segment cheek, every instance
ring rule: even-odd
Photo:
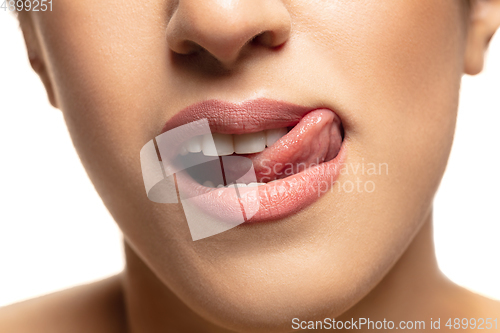
[[[445,168],[451,147],[455,125],[460,83],[462,75],[465,33],[462,3],[454,0],[437,1],[429,0],[333,1],[321,7],[311,2],[301,2],[293,7],[296,25],[293,43],[302,44],[303,57],[308,59],[307,67],[303,67],[302,73],[315,73],[309,77],[309,81],[323,83],[315,86],[314,93],[338,105],[346,133],[348,171],[339,178],[339,191],[333,191],[322,198],[310,220],[320,219],[326,227],[329,218],[336,217],[333,226],[344,225],[350,226],[335,233],[340,236],[333,241],[326,235],[322,241],[325,247],[350,259],[352,264],[359,268],[358,287],[371,287],[403,252],[418,229],[429,216],[433,198]],[[364,184],[371,180],[375,185],[374,192],[358,191],[356,183],[359,179]],[[371,164],[388,167],[376,168],[374,175],[363,173],[362,168],[368,169]],[[336,257],[329,262],[339,262]]]
[[[87,171],[104,200],[120,200],[117,192],[138,195],[137,188],[143,189],[140,165],[137,157],[142,146],[161,130],[162,109],[158,106],[165,105],[164,101],[169,99],[168,92],[162,91],[166,61],[156,55],[165,53],[166,44],[164,36],[165,18],[157,14],[165,12],[165,1],[148,1],[139,7],[132,3],[114,0],[104,2],[96,1],[77,1],[61,0],[51,13],[45,13],[36,17],[43,43],[59,106],[62,110],[74,144]]]
[[[324,95],[333,92],[345,107],[344,125],[352,148],[349,153],[350,161],[384,163],[389,164],[390,176],[381,181],[382,191],[390,191],[395,198],[400,197],[402,191],[412,187],[409,203],[432,198],[444,170],[452,143],[458,102],[458,96],[463,66],[465,31],[464,7],[460,1],[410,0],[406,1],[389,0],[385,1],[335,1],[321,7],[307,2],[295,7],[296,31],[298,36],[313,36],[310,42],[311,53],[331,76],[337,82],[325,88]]]
[[[148,200],[145,194],[140,163],[138,156],[143,145],[159,133],[166,119],[165,106],[171,106],[175,100],[167,86],[167,61],[163,56],[167,48],[165,36],[166,20],[162,13],[166,13],[166,1],[147,1],[140,6],[119,0],[101,1],[79,1],[61,0],[52,13],[45,13],[36,17],[41,34],[59,106],[62,111],[74,145],[89,176],[108,209],[123,230],[126,237],[133,237],[135,242],[143,244],[158,244],[169,238],[187,238],[188,232],[182,208],[171,205],[166,213],[159,205]],[[160,234],[154,221],[165,221],[167,216],[171,223]]]

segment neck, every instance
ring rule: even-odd
[[[336,320],[347,320],[361,318],[369,318],[374,321],[386,319],[398,323],[402,320],[424,320],[427,330],[431,316],[437,317],[441,313],[438,306],[443,304],[440,300],[444,299],[443,294],[449,284],[439,270],[434,253],[432,226],[432,220],[430,216],[405,252],[379,284],[365,297],[353,307]],[[158,278],[129,245],[125,241],[126,267],[124,274],[123,285],[130,333],[181,332],[191,331],[196,332],[229,332],[201,318],[187,306],[165,285]],[[428,304],[435,304],[434,309]]]
[[[384,319],[393,321],[398,326],[400,321],[425,321],[426,329],[430,329],[430,319],[443,315],[444,308],[450,308],[442,302],[448,298],[446,296],[454,287],[440,271],[435,256],[433,237],[432,220],[431,213],[428,218],[407,249],[391,269],[371,292],[353,307],[341,316],[338,320],[348,320],[362,318],[369,318],[374,321]]]
[[[207,332],[211,333],[220,332],[229,332],[207,321],[195,313],[172,292],[151,270],[129,245],[125,240],[124,245],[125,249],[126,263],[126,267],[123,273],[123,287],[127,311],[128,329],[128,333],[185,332]]]

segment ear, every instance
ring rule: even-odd
[[[58,107],[54,93],[52,81],[49,75],[39,39],[35,29],[31,13],[27,12],[19,12],[19,18],[20,26],[23,34],[30,64],[33,69],[39,76],[45,87],[49,101],[54,107]]]
[[[468,35],[466,45],[464,69],[465,74],[476,75],[482,71],[484,64],[484,60],[489,43],[495,32],[500,25],[500,0],[473,0],[471,6],[469,17]]]

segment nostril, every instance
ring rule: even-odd
[[[270,45],[270,44],[272,40],[270,35],[269,37],[269,32],[263,32],[253,37],[250,43],[251,44],[253,44]]]
[[[283,44],[288,39],[291,26],[290,16],[286,8],[280,1],[256,0],[232,0],[227,2],[232,6],[222,6],[223,1],[186,1],[180,0],[167,25],[167,42],[172,51],[178,54],[208,53],[226,67],[230,67],[236,62],[247,45],[264,46],[273,50]]]
[[[173,51],[176,53],[185,55],[189,55],[198,53],[204,49],[201,46],[194,42],[189,40],[186,40],[181,43],[180,47],[176,50]]]
[[[262,45],[268,47],[278,47],[282,45],[283,43],[282,41],[278,41],[275,33],[271,31],[265,31],[263,32],[258,34],[254,37],[252,39],[250,43],[254,45]]]

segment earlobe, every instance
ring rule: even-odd
[[[19,17],[20,25],[24,38],[30,64],[33,69],[39,76],[45,88],[50,104],[56,108],[58,107],[55,97],[52,82],[48,73],[47,68],[40,44],[34,28],[32,18],[29,12],[22,12]]]
[[[469,18],[468,35],[466,45],[464,64],[464,74],[475,75],[481,72],[483,68],[485,55],[490,41],[493,36],[500,25],[500,0],[477,0],[473,2]]]

